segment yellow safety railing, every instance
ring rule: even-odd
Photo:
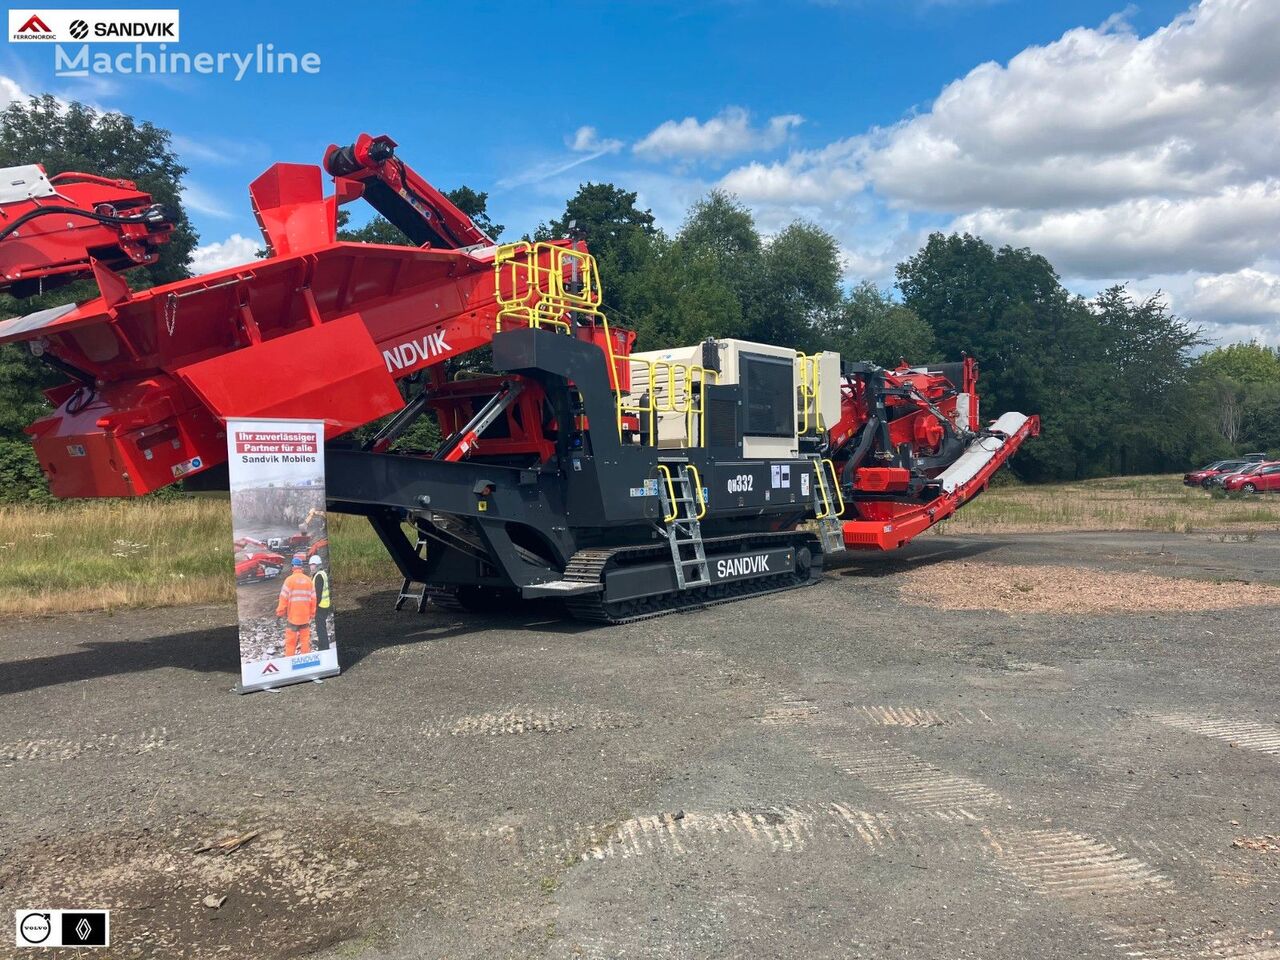
[[[686,446],[705,446],[705,383],[715,382],[716,372],[697,365],[619,357],[614,350],[614,340],[605,314],[601,310],[602,292],[596,260],[588,253],[551,243],[522,241],[499,246],[494,257],[495,293],[499,308],[494,329],[501,331],[505,322],[537,329],[549,328],[572,335],[569,314],[575,313],[601,326],[616,397],[616,425],[620,439],[623,433],[623,416],[631,413],[645,422],[650,445],[657,445],[658,414],[666,413],[684,414]],[[624,361],[633,380],[642,371],[647,389],[624,394],[617,373]],[[665,391],[656,388],[665,378]]]
[[[565,314],[575,312],[600,318],[601,291],[595,259],[589,254],[571,248],[549,243],[520,241],[498,247],[494,257],[495,289],[499,309],[495,327],[499,332],[506,321],[514,321],[532,328],[548,327],[572,332]]]
[[[647,436],[649,445],[658,445],[659,414],[670,413],[683,415],[685,446],[704,446],[706,430],[705,415],[705,385],[716,382],[717,373],[702,366],[674,361],[625,358],[630,365],[631,392],[618,398],[619,431],[623,414],[635,415],[647,429],[642,432]]]
[[[676,497],[673,474],[667,465],[660,463],[656,468],[666,486],[670,508],[670,512],[664,515],[663,522],[668,523],[676,519],[679,515],[679,505]],[[689,481],[693,484],[694,496],[699,508],[693,519],[700,520],[707,514],[707,501],[704,495],[700,475],[696,467],[692,464],[685,464]]]
[[[833,462],[829,459],[814,460],[816,486],[819,497],[819,508],[815,513],[815,518],[820,520],[843,515],[846,506],[840,486],[838,475]],[[826,475],[828,471],[835,496],[834,503],[827,485]]]
[[[686,465],[687,472],[692,475],[692,481],[694,485],[695,497],[699,505],[699,511],[694,518],[700,520],[704,517],[707,511],[707,502],[703,494],[703,488],[698,470],[692,463]]]
[[[668,466],[660,463],[656,469],[665,481],[668,494],[668,502],[670,509],[670,513],[666,514],[663,519],[664,523],[668,523],[675,519],[678,515],[678,505],[675,494],[673,476]]]
[[[796,356],[799,371],[799,433],[804,434],[812,430],[820,432],[824,429],[818,404],[820,381],[820,354],[808,355],[798,352]]]

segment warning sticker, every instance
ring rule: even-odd
[[[630,488],[629,493],[630,497],[634,498],[652,496],[657,496],[659,492],[657,479],[651,479],[645,481],[643,486]]]

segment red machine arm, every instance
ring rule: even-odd
[[[375,137],[362,133],[353,144],[345,147],[329,146],[324,158],[324,169],[337,179],[338,195],[344,201],[362,195],[369,204],[419,246],[452,249],[492,245],[494,241],[477,228],[471,220],[439,191],[394,155],[396,142],[386,135]]]
[[[22,298],[92,275],[95,262],[112,270],[155,263],[159,245],[168,240],[172,225],[165,210],[129,180],[112,180],[84,173],[67,172],[48,178],[42,165],[35,164],[0,170],[0,289]]]

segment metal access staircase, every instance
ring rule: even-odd
[[[706,503],[697,469],[691,463],[672,461],[657,465],[660,476],[659,488],[666,532],[670,547],[679,590],[710,584],[710,573],[699,521],[706,514]]]
[[[813,489],[815,521],[819,538],[824,555],[846,551],[842,518],[845,508],[845,504],[839,483],[839,476],[831,459],[813,458],[814,482]]]

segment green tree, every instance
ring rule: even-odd
[[[585,239],[600,268],[606,285],[609,279],[638,269],[640,264],[628,258],[644,250],[630,241],[637,234],[651,237],[656,231],[652,211],[637,208],[637,192],[628,192],[609,183],[587,183],[580,186],[576,194],[567,201],[564,214],[547,225],[539,225],[532,239],[541,240],[572,237]]]
[[[1157,469],[1186,460],[1200,432],[1192,427],[1199,421],[1191,374],[1193,351],[1205,343],[1199,328],[1192,328],[1170,312],[1166,301],[1159,294],[1137,303],[1123,286],[1114,286],[1098,294],[1091,306],[1102,333],[1103,358],[1111,372],[1111,392],[1121,414],[1110,430],[1113,449],[1112,469],[1120,474]]]
[[[708,252],[725,261],[756,257],[762,252],[762,241],[751,212],[733,195],[717,189],[695,202],[688,212],[677,239],[687,247]]]
[[[762,342],[793,346],[808,352],[819,346],[819,330],[840,304],[842,267],[838,244],[831,234],[814,224],[797,220],[769,241],[764,250],[759,286],[745,309],[746,337]]]
[[[824,348],[836,350],[846,359],[872,362],[885,367],[894,367],[903,358],[915,364],[930,362],[937,358],[934,348],[934,336],[930,326],[908,307],[896,301],[870,281],[864,281],[853,288],[823,327]]]
[[[1276,450],[1280,445],[1280,352],[1251,341],[1218,347],[1204,353],[1195,364],[1200,402],[1211,411],[1211,425],[1227,446],[1226,453]]]
[[[1048,260],[1025,249],[995,248],[977,236],[934,233],[918,253],[897,266],[898,285],[905,304],[933,329],[938,353],[949,359],[966,352],[979,358],[983,373],[982,393],[985,410],[1015,410],[1040,414],[1045,428],[1041,439],[1027,448],[1018,465],[1027,478],[1079,478],[1108,470],[1111,430],[1117,418],[1116,398],[1108,383],[1109,371],[1103,356],[1103,332],[1087,303],[1065,290]]]
[[[1280,384],[1280,348],[1272,349],[1253,340],[1246,343],[1236,343],[1212,349],[1202,354],[1197,363],[1198,370],[1207,376],[1225,378],[1239,384],[1258,383]]]

